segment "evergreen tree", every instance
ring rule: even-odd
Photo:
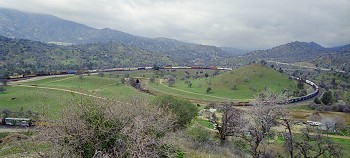
[[[328,91],[324,93],[321,99],[322,102],[326,105],[332,104],[334,100],[333,96],[331,91]]]

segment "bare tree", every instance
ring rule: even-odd
[[[227,136],[239,136],[242,130],[241,130],[243,126],[244,122],[243,116],[243,112],[242,111],[238,109],[233,107],[233,103],[225,103],[221,105],[222,115],[222,117],[221,122],[219,122],[215,114],[213,114],[213,120],[212,120],[217,126],[216,130],[217,129],[219,133],[219,137],[221,142],[221,144],[225,144],[227,140]]]
[[[340,157],[342,154],[342,148],[337,145],[326,136],[322,135],[320,130],[314,129],[312,129],[309,127],[302,130],[302,140],[300,141],[295,141],[295,147],[297,152],[296,157],[302,157],[307,158],[312,157],[316,158],[321,156],[328,157]],[[312,131],[316,132],[317,133],[312,133]]]
[[[255,158],[256,158],[265,153],[265,148],[259,147],[263,144],[265,144],[265,138],[269,133],[273,126],[277,125],[277,119],[281,117],[281,108],[279,104],[284,102],[285,98],[283,95],[273,93],[270,91],[265,91],[257,96],[253,106],[250,110],[250,114],[251,118],[247,126],[247,134],[242,135],[246,141],[248,141],[250,147],[250,151]]]
[[[166,133],[171,131],[175,120],[173,114],[166,112],[160,108],[149,104],[148,100],[140,97],[135,97],[138,99],[133,99],[128,103],[122,103],[116,100],[94,99],[79,99],[67,105],[62,112],[62,117],[58,120],[51,127],[42,129],[42,134],[46,140],[50,143],[52,151],[49,154],[55,157],[91,157],[100,155],[104,155],[108,157],[161,157],[162,155],[171,156],[167,154],[175,154],[170,151],[176,151],[170,146],[164,147],[163,140]]]

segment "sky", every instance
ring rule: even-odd
[[[165,37],[187,42],[209,45],[231,47],[250,50],[261,49],[267,49],[275,46],[294,41],[300,41],[309,42],[313,41],[326,47],[338,46],[350,43],[350,0],[233,0],[0,0],[0,7],[16,9],[21,11],[51,14],[64,19],[73,21],[87,25],[96,28],[110,28],[136,35],[147,37]]]

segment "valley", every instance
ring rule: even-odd
[[[24,12],[0,7],[0,157],[166,157],[189,158],[206,157],[323,157],[348,157],[350,149],[350,49],[348,40],[325,45],[314,42],[303,42],[298,40],[307,38],[298,38],[291,36],[280,41],[276,38],[285,34],[257,39],[242,49],[225,46],[229,43],[233,46],[246,40],[246,36],[236,39],[244,29],[232,24],[224,30],[228,32],[239,28],[240,32],[206,39],[210,31],[219,30],[214,23],[204,28],[197,26],[202,35],[194,38],[198,41],[210,41],[215,44],[217,39],[227,40],[218,46],[179,41],[177,37],[189,41],[194,34],[187,26],[191,22],[184,20],[173,32],[181,31],[168,37],[144,37],[109,28],[96,28],[48,14]],[[245,25],[246,29],[253,26],[255,31],[248,36],[262,35],[268,30],[262,25],[263,31],[258,33],[259,25]],[[167,18],[165,14],[161,21],[144,21],[154,27]],[[193,22],[202,21],[197,14],[186,18],[198,17]],[[270,42],[268,47],[256,49],[265,43]],[[292,42],[270,46],[272,43],[284,43],[287,39]],[[279,30],[282,25],[274,25],[273,30]],[[131,24],[130,28],[141,28],[142,22],[138,27]],[[162,32],[165,27],[154,31]],[[139,6],[135,4],[128,9]]]

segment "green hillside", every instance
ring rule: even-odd
[[[230,91],[234,97],[235,96],[253,97],[256,93],[267,88],[275,92],[280,92],[284,89],[292,90],[296,89],[296,81],[290,80],[288,76],[280,73],[272,68],[263,66],[258,64],[252,64],[254,65],[249,65],[232,71],[232,72],[225,73],[212,79],[212,86],[220,90],[226,91]]]
[[[169,87],[167,83],[157,84],[159,83],[149,83],[149,88],[155,91],[187,98],[203,100],[211,100],[213,101],[229,99],[232,100],[241,100],[252,99],[260,91],[265,89],[269,89],[275,92],[281,92],[283,89],[292,91],[296,89],[296,81],[290,80],[288,76],[277,71],[269,67],[266,67],[258,64],[254,64],[243,67],[234,70],[230,72],[224,72],[206,71],[202,73],[198,73],[200,75],[196,75],[197,73],[190,73],[191,78],[183,80],[183,76],[186,75],[184,71],[176,71],[176,79],[175,83],[173,87]],[[212,89],[208,94],[206,90],[209,86]],[[206,72],[208,74],[208,78],[204,77]],[[189,81],[191,84],[190,88],[188,85]],[[200,71],[199,69],[194,71]]]

